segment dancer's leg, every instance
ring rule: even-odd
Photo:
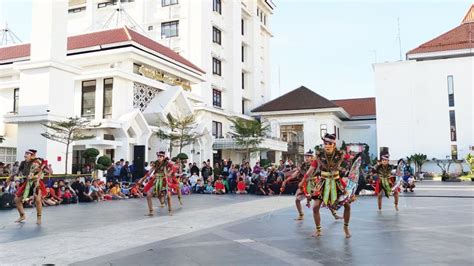
[[[37,190],[34,197],[35,197],[35,202],[37,213],[37,220],[36,224],[41,225],[42,221],[42,192],[39,186],[36,188]]]
[[[304,219],[304,215],[301,204],[301,200],[297,197],[295,200],[295,204],[298,212],[298,217],[294,219],[296,220],[302,220]]]
[[[337,220],[343,219],[343,217],[339,216],[336,211],[337,210],[332,209],[328,209],[330,210],[332,215],[333,215],[334,219]]]
[[[167,197],[168,209],[170,217],[172,215],[172,211],[171,198],[171,191],[167,191]]]
[[[147,198],[148,212],[147,216],[152,216],[154,215],[152,199],[153,195],[152,191],[150,190],[147,194]]]
[[[344,206],[344,230],[345,236],[346,238],[350,238],[351,236],[349,229],[349,224],[351,212],[351,208],[349,203],[346,203]]]
[[[394,192],[394,203],[396,211],[400,210],[398,208],[398,204],[399,194],[398,192]]]
[[[322,235],[321,221],[320,216],[320,207],[322,202],[320,199],[316,199],[313,208],[313,216],[316,228],[316,230],[313,234],[313,236],[318,237]]]
[[[377,196],[378,206],[379,211],[380,210],[382,210],[382,193],[381,190]]]
[[[23,202],[23,198],[20,196],[16,196],[14,200],[15,204],[19,214],[19,218],[14,222],[18,223],[21,222],[26,219],[26,216],[24,211]]]

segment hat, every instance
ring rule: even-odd
[[[305,156],[313,156],[313,152],[314,153],[311,149],[307,151],[304,155]]]
[[[336,143],[336,138],[335,134],[327,134],[329,133],[325,134],[324,138],[321,139],[325,142],[333,143]]]
[[[384,160],[389,160],[390,159],[390,155],[387,153],[382,155],[381,154],[381,159]]]
[[[33,149],[27,149],[29,150],[25,151],[25,154],[29,154],[33,155],[37,153],[37,150]]]

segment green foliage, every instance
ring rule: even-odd
[[[166,122],[160,120],[158,124],[159,128],[158,132],[156,134],[159,139],[170,141],[170,155],[173,147],[179,147],[179,153],[181,153],[183,147],[193,143],[203,136],[195,132],[197,125],[195,116],[191,114],[183,117],[174,117],[168,113]]]
[[[260,165],[264,168],[266,169],[267,167],[271,166],[271,161],[267,159],[261,159],[260,161]]]
[[[65,168],[65,174],[67,174],[67,169],[69,154],[69,145],[75,141],[90,139],[96,137],[93,135],[88,135],[84,134],[84,129],[91,127],[96,127],[100,125],[90,125],[90,122],[82,118],[76,117],[70,117],[65,120],[55,121],[48,121],[47,123],[42,125],[46,127],[46,132],[42,133],[41,135],[46,138],[66,145]]]
[[[341,145],[340,149],[344,151],[347,151],[347,145],[345,141],[343,141]]]
[[[415,172],[417,173],[421,172],[423,164],[428,161],[427,156],[428,155],[423,154],[419,153],[421,154],[416,153],[418,154],[414,154],[406,158],[408,163],[409,161],[410,165],[412,161],[415,165]]]
[[[474,155],[470,153],[466,156],[466,161],[469,165],[470,167],[471,174],[474,174]]]
[[[186,160],[189,158],[186,153],[179,153],[176,157],[181,160],[181,161]]]
[[[99,170],[105,171],[106,170],[111,166],[112,162],[111,158],[108,158],[110,157],[103,155],[105,156],[102,156],[97,159],[96,168]]]
[[[269,124],[264,124],[258,120],[249,120],[241,118],[231,119],[229,118],[233,125],[231,127],[232,132],[231,133],[234,138],[239,146],[243,147],[246,151],[246,157],[243,159],[250,159],[250,152],[258,151],[257,147],[265,138],[270,128]]]
[[[85,150],[84,150],[82,154],[82,156],[85,160],[87,164],[88,163],[94,164],[96,160],[96,158],[100,153],[97,149],[93,148],[89,148]]]

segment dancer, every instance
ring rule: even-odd
[[[37,150],[31,149],[25,152],[24,160],[21,164],[22,167],[19,170],[21,176],[26,178],[16,193],[15,202],[20,217],[14,222],[20,223],[26,219],[23,203],[24,201],[33,196],[37,212],[37,219],[36,224],[41,225],[42,221],[42,196],[47,194],[46,188],[42,180],[44,176],[48,163],[47,161],[36,157]]]
[[[154,171],[150,175],[150,179],[144,188],[144,190],[147,194],[147,200],[149,212],[146,216],[153,216],[154,214],[152,199],[153,195],[156,195],[160,200],[163,207],[164,205],[165,195],[167,199],[169,215],[172,215],[171,202],[171,197],[170,192],[168,188],[168,181],[172,175],[173,169],[173,164],[169,162],[169,159],[165,156],[165,152],[161,151],[157,153],[158,159],[154,164],[154,168],[149,172]]]
[[[304,154],[304,161],[301,166],[287,173],[291,175],[283,181],[280,191],[280,194],[284,192],[288,183],[297,183],[298,185],[297,191],[295,193],[295,204],[299,215],[294,219],[298,221],[304,219],[304,213],[301,205],[301,201],[305,199],[307,200],[306,205],[309,209],[311,202],[311,197],[307,197],[305,192],[308,181],[303,180],[305,174],[312,164],[317,170],[317,161],[313,160],[313,151],[310,150]],[[333,216],[337,220],[343,218],[336,214],[336,210],[331,209],[330,210]],[[308,183],[313,183],[312,181]]]
[[[392,171],[395,167],[389,164],[389,154],[385,153],[380,156],[381,160],[381,164],[377,165],[375,169],[378,179],[377,177],[375,192],[377,196],[378,204],[378,209],[381,210],[382,208],[382,193],[388,198],[389,198],[393,188],[395,184],[395,177],[392,173]],[[394,202],[395,210],[398,211],[398,194],[400,189],[398,188],[393,190]]]
[[[324,148],[320,153],[316,154],[315,161],[308,170],[304,177],[306,181],[313,173],[319,164],[321,177],[315,181],[315,186],[311,187],[312,191],[306,191],[307,196],[315,200],[313,208],[313,215],[316,227],[316,230],[312,236],[318,237],[322,235],[322,231],[320,213],[320,209],[321,205],[331,209],[336,210],[344,205],[344,231],[346,239],[352,237],[349,230],[350,212],[350,204],[354,199],[354,195],[358,180],[358,173],[351,173],[350,178],[347,182],[340,177],[348,173],[348,165],[343,165],[344,157],[344,151],[336,149],[336,136],[333,134],[326,134],[323,139],[324,144]],[[350,191],[345,189],[350,181]],[[360,166],[360,158],[358,162]],[[358,171],[358,167],[354,168]]]
[[[180,185],[180,181],[183,177],[182,165],[180,159],[176,157],[175,156],[172,160],[173,164],[173,174],[170,181],[170,185],[172,190],[174,190],[178,197],[178,200],[181,206],[183,205],[182,198],[182,194]]]

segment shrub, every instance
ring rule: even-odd
[[[99,170],[105,171],[112,164],[112,160],[107,156],[104,155],[104,156],[99,157],[96,164],[96,168]]]

